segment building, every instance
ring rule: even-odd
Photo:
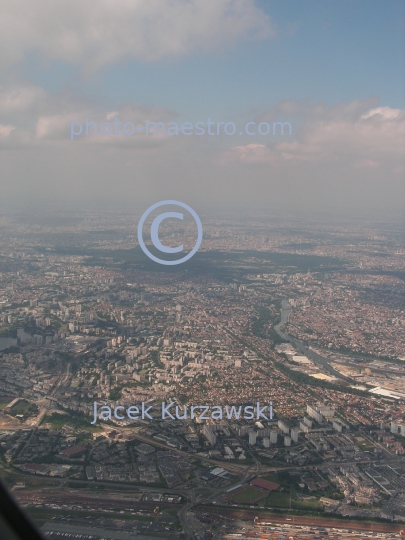
[[[292,428],[291,431],[291,438],[293,442],[298,442],[299,432],[300,431],[296,428]]]
[[[253,431],[249,433],[249,445],[255,445],[256,443],[256,433]]]
[[[204,425],[203,430],[202,429],[203,434],[207,439],[211,445],[212,446],[214,446],[216,443],[217,438],[215,434],[212,430],[210,426],[206,425]]]
[[[308,415],[319,423],[322,423],[323,421],[323,417],[321,413],[319,412],[317,407],[315,408],[309,405],[307,405],[307,411]]]
[[[288,427],[287,423],[282,420],[278,420],[278,426],[283,433],[288,434],[289,434],[290,430],[289,425]]]
[[[307,425],[302,422],[300,422],[299,425],[300,430],[304,432],[304,433],[308,433],[309,432],[309,428],[308,425]]]
[[[392,421],[391,424],[390,432],[393,434],[398,434],[398,424],[396,422]]]
[[[226,455],[226,459],[235,459],[234,453],[233,452],[228,446],[224,446],[224,448]]]
[[[270,433],[270,443],[275,444],[277,444],[278,438],[278,432],[274,430],[273,429]]]
[[[372,505],[374,501],[373,497],[361,494],[356,494],[355,497],[355,502],[359,504],[370,505]]]
[[[335,414],[335,410],[328,406],[322,405],[316,408],[316,410],[324,417],[328,419],[331,418],[333,418]]]
[[[286,435],[284,437],[284,446],[288,446],[287,447],[291,446],[291,440],[290,436]]]

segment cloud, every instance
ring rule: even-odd
[[[366,120],[373,117],[378,116],[386,120],[393,120],[399,118],[401,115],[401,109],[393,109],[389,107],[385,106],[386,107],[380,107],[373,109],[362,115],[361,119]]]
[[[405,145],[405,111],[379,106],[374,98],[330,105],[300,101],[285,101],[277,104],[265,114],[250,121],[291,121],[292,136],[217,137],[147,136],[143,133],[132,136],[81,136],[70,141],[70,123],[78,121],[85,125],[86,117],[98,124],[117,119],[136,123],[181,121],[176,111],[137,104],[117,104],[109,109],[103,109],[99,103],[70,94],[51,94],[35,86],[14,85],[0,89],[0,147],[2,163],[2,201],[12,196],[32,200],[70,198],[81,201],[116,201],[122,204],[128,201],[149,204],[167,198],[183,200],[197,209],[219,204],[227,208],[245,208],[282,207],[287,200],[289,209],[350,209],[354,211],[403,211],[405,162],[403,149]]]
[[[7,120],[19,126],[30,126],[42,116],[48,116],[66,114],[73,112],[77,114],[95,107],[87,101],[72,94],[65,93],[53,94],[38,86],[20,82],[0,85],[0,117],[3,122]]]
[[[245,163],[256,164],[268,164],[273,163],[276,159],[275,153],[270,151],[270,150],[266,145],[249,143],[251,144],[237,146],[223,153],[220,160],[224,164],[238,160]]]
[[[11,125],[1,125],[0,123],[0,140],[5,139],[6,139],[15,128],[15,126]]]
[[[0,0],[0,10],[2,14],[0,25],[0,64],[6,66],[22,60],[27,53],[35,53],[47,60],[61,60],[94,70],[104,65],[130,58],[151,62],[167,57],[180,56],[195,52],[209,52],[231,47],[240,39],[260,39],[275,35],[273,24],[268,16],[256,6],[254,0],[152,0],[59,0],[55,2],[47,0],[17,0],[13,2]]]
[[[159,134],[149,137],[137,132],[132,137],[110,135],[106,137],[100,133],[100,125],[104,122],[113,123],[115,118],[123,122],[132,122],[138,125],[148,122],[164,122],[175,121],[178,116],[177,112],[160,107],[125,104],[121,105],[114,110],[107,111],[95,103],[90,103],[87,99],[67,94],[52,94],[40,87],[27,84],[0,85],[0,136],[3,149],[25,150],[27,145],[71,143],[71,122],[80,122],[83,127],[83,135],[80,142],[85,145],[98,144],[133,148],[137,146],[144,148],[153,147],[167,139]],[[86,119],[97,124],[98,132],[94,135],[93,128],[89,128],[89,136],[84,136]]]
[[[263,163],[283,165],[287,161],[297,162],[328,163],[339,163],[362,168],[377,168],[381,163],[398,165],[404,158],[405,136],[405,110],[382,107],[364,110],[370,103],[369,99],[364,102],[356,100],[349,103],[342,103],[329,107],[322,104],[305,104],[300,110],[300,102],[283,102],[262,118],[267,120],[276,118],[281,111],[294,116],[302,123],[293,141],[286,140],[275,142],[270,142],[266,145],[249,144],[235,147],[224,153],[223,162],[238,160],[247,163]]]
[[[43,88],[32,85],[15,85],[11,87],[0,86],[0,114],[4,115],[6,114],[10,114],[14,115],[20,113],[24,113],[32,108],[39,103],[44,101],[47,94]]]
[[[226,149],[216,146],[216,163],[226,164],[241,163],[277,166],[281,167],[288,162],[294,163],[309,162],[316,164],[338,163],[359,168],[377,168],[383,165],[403,166],[405,141],[405,110],[391,108],[387,106],[376,107],[374,98],[327,106],[322,103],[313,103],[289,100],[278,103],[270,111],[255,119],[256,123],[289,120],[293,126],[292,135],[279,138],[261,137],[251,142]],[[50,94],[40,87],[22,84],[0,88],[1,136],[4,148],[7,142],[16,148],[23,142],[22,149],[30,142],[34,144],[52,142],[62,144],[97,144],[130,148],[147,148],[162,144],[170,145],[177,138],[162,136],[158,127],[157,135],[148,137],[143,133],[136,133],[132,136],[102,135],[99,126],[104,122],[114,123],[115,117],[121,122],[132,122],[136,125],[143,125],[147,122],[162,122],[166,124],[178,120],[178,112],[160,107],[146,107],[139,104],[123,104],[109,111],[74,95]],[[71,143],[71,122],[81,122],[84,131]],[[97,136],[90,127],[88,136],[84,135],[86,119],[98,125]],[[233,138],[228,138],[225,142],[229,144]]]

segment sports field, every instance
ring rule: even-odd
[[[375,447],[374,446],[374,445],[367,440],[362,437],[355,437],[355,442],[356,444],[361,450],[366,451],[373,451]]]

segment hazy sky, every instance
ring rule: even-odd
[[[405,2],[401,0],[119,0],[0,0],[0,60],[2,69],[0,103],[1,192],[3,204],[13,200],[57,202],[121,203],[143,207],[163,199],[178,199],[200,210],[215,208],[280,208],[383,215],[405,212]],[[99,124],[116,119],[141,125],[147,121],[178,122],[233,122],[238,127],[235,136],[146,136],[143,132],[132,136],[80,136],[70,141],[71,122],[85,123],[86,118]],[[292,135],[238,135],[245,123],[284,121],[292,124]]]

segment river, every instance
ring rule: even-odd
[[[303,353],[308,357],[312,359],[315,363],[321,366],[333,376],[347,381],[353,383],[353,380],[349,378],[344,376],[332,367],[330,365],[327,359],[315,352],[310,349],[305,345],[291,336],[282,332],[279,328],[287,322],[291,308],[287,299],[283,299],[281,303],[281,319],[279,324],[274,327],[279,336],[283,339],[289,341],[299,349]]]

